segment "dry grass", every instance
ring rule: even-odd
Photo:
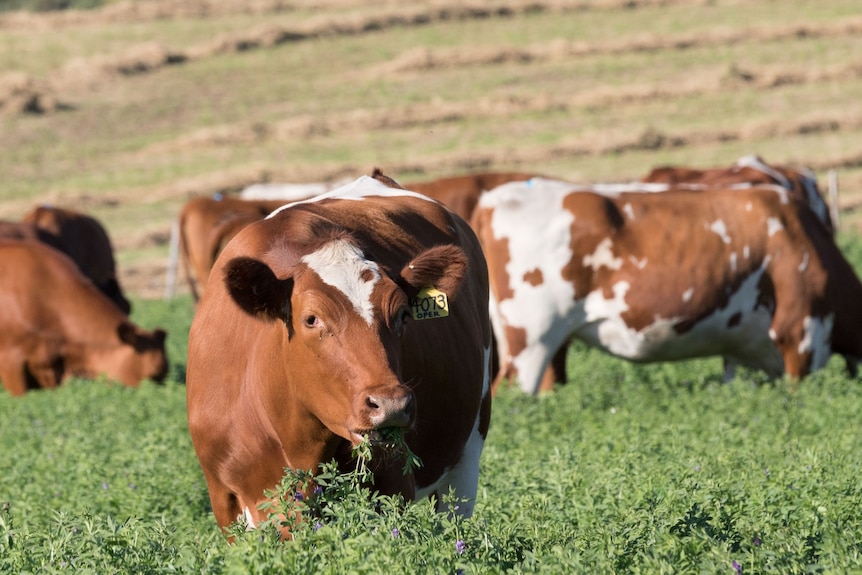
[[[457,2],[374,2],[362,0],[255,1],[251,2],[145,0],[115,3],[100,11],[53,14],[11,14],[0,17],[0,188],[0,218],[19,218],[35,201],[67,204],[88,210],[105,222],[115,242],[125,285],[138,297],[157,297],[163,294],[171,224],[181,205],[192,195],[232,191],[257,181],[321,181],[359,175],[378,165],[394,177],[413,180],[475,170],[533,170],[583,182],[637,178],[658,164],[725,165],[744,154],[758,153],[770,161],[811,166],[824,183],[829,169],[837,173],[841,187],[842,223],[856,229],[855,207],[862,204],[862,60],[857,51],[862,24],[855,0],[836,0],[827,6],[812,0],[609,0]]]

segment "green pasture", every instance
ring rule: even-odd
[[[329,476],[325,514],[308,515],[292,542],[280,543],[270,527],[239,534],[232,547],[218,531],[186,427],[184,380],[187,334],[194,309],[185,297],[164,301],[135,300],[134,319],[145,327],[167,327],[171,370],[168,383],[127,389],[107,381],[75,380],[55,391],[32,392],[21,399],[0,394],[0,573],[433,573],[862,573],[862,450],[859,444],[862,415],[861,382],[848,378],[839,359],[802,382],[766,382],[759,373],[747,372],[723,385],[719,359],[651,365],[630,364],[576,344],[569,350],[570,383],[536,399],[504,388],[494,401],[491,429],[484,453],[475,516],[467,521],[435,514],[427,502],[405,505],[360,491],[349,476]],[[854,263],[862,263],[862,240],[845,235],[840,243]]]

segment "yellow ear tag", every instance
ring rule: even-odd
[[[412,310],[414,319],[418,320],[442,318],[449,316],[448,296],[443,292],[438,290],[431,286],[427,286],[418,292],[417,296],[409,301]]]

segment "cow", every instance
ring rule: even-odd
[[[45,205],[41,205],[34,208],[23,217],[21,222],[5,222],[0,229],[0,237],[38,240],[62,252],[71,258],[85,275],[127,315],[131,312],[131,304],[124,294],[118,279],[112,244],[107,232],[100,222],[92,216],[67,208]]]
[[[168,367],[165,350],[166,333],[160,329],[147,331],[131,323],[126,315],[85,277],[70,258],[58,251],[37,241],[1,239],[0,246],[0,306],[4,310],[0,317],[0,379],[9,395],[20,396],[33,389],[55,388],[71,376],[94,378],[102,374],[127,386],[137,386],[146,378],[160,383],[167,374]]]
[[[677,187],[681,185],[708,188],[714,187],[745,186],[768,184],[779,185],[790,191],[791,197],[809,206],[834,235],[834,228],[829,208],[821,193],[814,174],[810,169],[768,164],[756,154],[740,157],[730,168],[717,168],[699,169],[677,166],[663,166],[654,169],[640,181],[651,183],[664,183]]]
[[[210,270],[221,248],[226,243],[225,232],[230,231],[229,239],[237,230],[235,226],[227,223],[237,224],[237,217],[247,222],[256,219],[261,219],[277,208],[285,204],[284,200],[248,200],[217,194],[213,196],[197,196],[188,200],[183,206],[178,217],[179,242],[180,252],[193,300],[198,301],[206,285]]]
[[[502,364],[492,387],[496,392],[502,380],[517,380],[522,390],[534,394],[550,388],[541,378],[553,355],[573,337],[616,356],[637,362],[669,361],[718,355],[727,359],[727,377],[736,364],[762,370],[774,378],[784,374],[800,378],[824,365],[833,351],[855,362],[862,356],[862,285],[834,242],[830,232],[806,205],[790,200],[788,190],[777,186],[713,189],[706,194],[699,190],[673,189],[660,193],[596,193],[560,183],[536,181],[531,188],[509,183],[483,195],[471,222],[485,250],[490,275],[492,318]]]
[[[471,515],[478,486],[479,459],[489,426],[491,330],[489,317],[487,267],[479,244],[469,224],[434,200],[404,189],[377,170],[347,185],[307,201],[290,204],[241,229],[217,259],[191,325],[186,382],[189,431],[206,480],[215,517],[222,529],[242,516],[252,528],[266,518],[259,506],[268,499],[264,492],[278,484],[286,467],[316,472],[321,464],[335,459],[343,470],[349,469],[351,449],[367,438],[376,446],[372,462],[375,489],[386,494],[401,494],[408,500],[436,496],[438,510],[447,508],[443,497],[452,486],[458,498],[466,498],[456,512]],[[387,428],[399,431],[423,465],[405,476],[397,456],[380,452],[379,438]]]

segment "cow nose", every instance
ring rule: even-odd
[[[373,427],[377,429],[391,427],[406,428],[412,425],[415,415],[415,404],[413,392],[408,392],[396,397],[374,394],[366,397],[366,406],[369,411],[369,419]]]

